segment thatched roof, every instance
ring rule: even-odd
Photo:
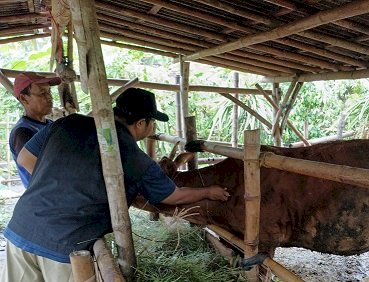
[[[95,2],[103,43],[107,44],[152,52],[175,58],[182,54],[184,59],[228,68],[239,71],[263,75],[276,81],[290,80],[294,76],[298,75],[304,80],[369,77],[368,63],[369,47],[369,0],[358,0],[354,1],[344,0],[247,0],[136,0],[100,1]],[[51,27],[50,8],[48,1],[36,0],[1,0],[0,5],[0,37],[15,36],[7,39],[0,39],[0,43],[4,43],[32,38],[49,36]]]

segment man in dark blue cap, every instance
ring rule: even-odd
[[[29,187],[19,200],[4,235],[8,239],[7,250],[7,261],[1,281],[57,281],[62,282],[73,281],[69,257],[72,251],[90,249],[95,240],[112,231],[108,201],[103,175],[96,129],[93,118],[74,114],[58,120],[34,136],[21,151],[18,160],[32,175]],[[157,164],[137,146],[136,142],[143,139],[152,133],[155,120],[167,122],[169,116],[157,110],[154,94],[142,89],[130,88],[118,97],[114,111],[118,139],[124,175],[127,202],[129,206],[139,192],[152,204],[164,203],[171,204],[190,203],[205,199],[225,201],[230,194],[220,186],[210,186],[204,189],[197,189],[185,187],[179,188],[167,177]]]

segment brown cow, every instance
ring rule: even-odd
[[[358,254],[369,251],[369,190],[345,184],[296,174],[274,169],[261,168],[261,202],[260,241],[259,250],[268,252],[272,255],[276,247],[301,247],[316,251],[339,255],[349,255]],[[205,200],[189,205],[180,205],[185,208],[198,205],[200,214],[186,219],[192,222],[200,224],[215,224],[222,227],[243,238],[244,226],[244,190],[243,161],[229,158],[219,163],[205,168],[186,172],[176,173],[173,161],[166,159],[161,160],[161,165],[180,188],[182,186],[198,187],[216,184],[227,187],[231,195],[230,199],[226,202],[221,202]],[[329,163],[369,169],[369,140],[354,140],[350,141],[338,141],[300,148],[283,148],[268,146],[262,146],[261,151],[269,151],[279,155]],[[170,215],[174,213],[174,207],[158,205],[160,212]],[[142,203],[139,198],[135,206],[142,207]]]

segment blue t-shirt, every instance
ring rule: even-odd
[[[18,247],[26,251],[57,261],[65,263],[69,263],[69,253],[74,250],[89,249],[93,244],[95,240],[112,231],[109,208],[102,169],[95,125],[92,118],[74,114],[57,121],[39,132],[26,144],[26,148],[38,158],[28,189],[19,200],[14,210],[13,216],[4,234],[6,238]],[[139,192],[153,204],[159,203],[175,191],[175,185],[164,173],[157,164],[140,149],[133,138],[125,127],[117,123],[117,133],[123,168],[127,201],[129,205]]]
[[[26,116],[22,116],[11,131],[9,138],[9,143],[10,149],[18,171],[19,175],[24,186],[27,189],[29,182],[31,176],[26,169],[19,165],[16,160],[20,151],[26,143],[28,141],[33,137],[36,133],[47,125],[52,123],[52,120],[46,119],[45,123],[33,119]]]

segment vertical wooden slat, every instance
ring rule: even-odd
[[[245,259],[258,254],[260,215],[260,168],[259,164],[260,146],[260,129],[255,130],[249,130],[244,132],[244,160],[245,206],[245,231],[244,235],[245,253]],[[249,282],[258,281],[258,267],[254,267],[249,271],[245,273]]]
[[[131,226],[126,199],[123,174],[113,113],[111,105],[111,99],[109,95],[105,69],[100,42],[98,24],[96,16],[95,3],[93,0],[82,0],[70,1],[73,23],[75,30],[75,37],[78,44],[78,49],[80,57],[80,64],[87,68],[80,71],[87,71],[81,77],[88,80],[84,84],[89,88],[91,97],[93,113],[97,131],[97,135],[100,149],[103,171],[109,203],[112,225],[116,243],[118,248],[118,262],[123,274],[128,281],[132,281],[136,264],[135,252],[134,252]]]
[[[181,74],[180,89],[181,103],[182,121],[183,129],[184,133],[186,131],[184,119],[185,117],[189,116],[188,94],[189,90],[189,75],[190,63],[188,62],[182,62],[181,60],[180,67]]]
[[[278,105],[279,105],[280,99],[279,84],[277,83],[273,83],[272,96],[272,98],[275,104]],[[281,146],[281,133],[279,125],[275,130],[273,135],[272,136],[274,140],[274,145],[277,146]],[[274,109],[273,112],[273,124],[275,124],[278,111]]]
[[[187,142],[192,141],[197,139],[196,122],[195,116],[187,116],[189,117],[185,117],[186,136],[186,140]],[[197,154],[195,157],[188,162],[188,170],[192,170],[197,169],[198,165],[197,160]]]
[[[231,141],[232,147],[237,147],[238,143],[238,105],[236,104],[233,105],[232,116],[232,136]],[[240,73],[236,72],[234,74],[234,87],[237,88],[239,87],[239,74]],[[234,94],[234,96],[238,101],[239,97],[239,94]]]

